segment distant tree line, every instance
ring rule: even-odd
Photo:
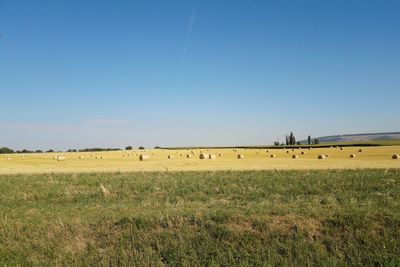
[[[43,151],[41,150],[37,150],[33,151],[25,149],[21,150],[14,151],[14,150],[7,147],[0,147],[0,154],[5,154],[22,153],[43,153]]]
[[[301,142],[296,142],[296,138],[293,132],[291,132],[287,135],[285,135],[285,144],[283,143],[279,143],[279,141],[275,141],[274,144],[274,146],[282,146],[287,145],[285,146],[301,145]],[[308,145],[313,145],[318,144],[320,143],[319,139],[315,138],[313,140],[309,134],[307,141]]]
[[[44,153],[44,152],[43,150],[28,150],[26,149],[14,151],[14,150],[7,147],[0,147],[0,154],[5,154],[22,153],[26,153],[24,154],[31,153]],[[118,151],[123,149],[117,148],[86,148],[84,149],[69,149],[65,152],[91,152],[110,151]],[[124,149],[128,150],[132,150],[133,148],[132,146],[128,146]],[[48,149],[50,150],[44,151],[48,153],[56,152],[52,149]],[[137,148],[140,150],[144,150],[146,148],[142,146],[141,146]],[[62,151],[57,151],[60,152]]]
[[[66,151],[69,152],[91,152],[108,151],[118,151],[122,149],[119,148],[84,148],[86,149],[81,149],[77,150],[75,149]]]

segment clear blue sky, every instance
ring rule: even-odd
[[[44,1],[0,0],[0,146],[7,146],[17,149],[63,149],[99,146],[104,147],[146,146],[270,144],[279,136],[281,142],[288,131],[293,130],[299,140],[309,135],[316,136],[346,133],[396,131],[400,130],[400,1],[351,0],[257,1],[246,0],[174,1],[118,1],[86,0]]]

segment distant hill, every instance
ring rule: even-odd
[[[320,143],[326,143],[347,142],[357,142],[378,141],[399,140],[400,140],[400,132],[387,132],[385,133],[370,133],[352,134],[336,135],[320,137],[316,137],[319,139]],[[304,144],[308,141],[304,140],[300,142]]]

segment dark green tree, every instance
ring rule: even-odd
[[[7,147],[1,147],[0,150],[0,154],[10,154],[15,152],[11,149]]]

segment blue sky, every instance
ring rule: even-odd
[[[271,144],[278,136],[282,142],[285,133],[292,130],[298,138],[346,133],[398,131],[400,124],[400,1],[345,0],[261,1],[189,1],[132,1],[74,0],[44,1],[0,0],[0,145],[21,149],[63,149],[99,146],[104,147],[146,146]]]

